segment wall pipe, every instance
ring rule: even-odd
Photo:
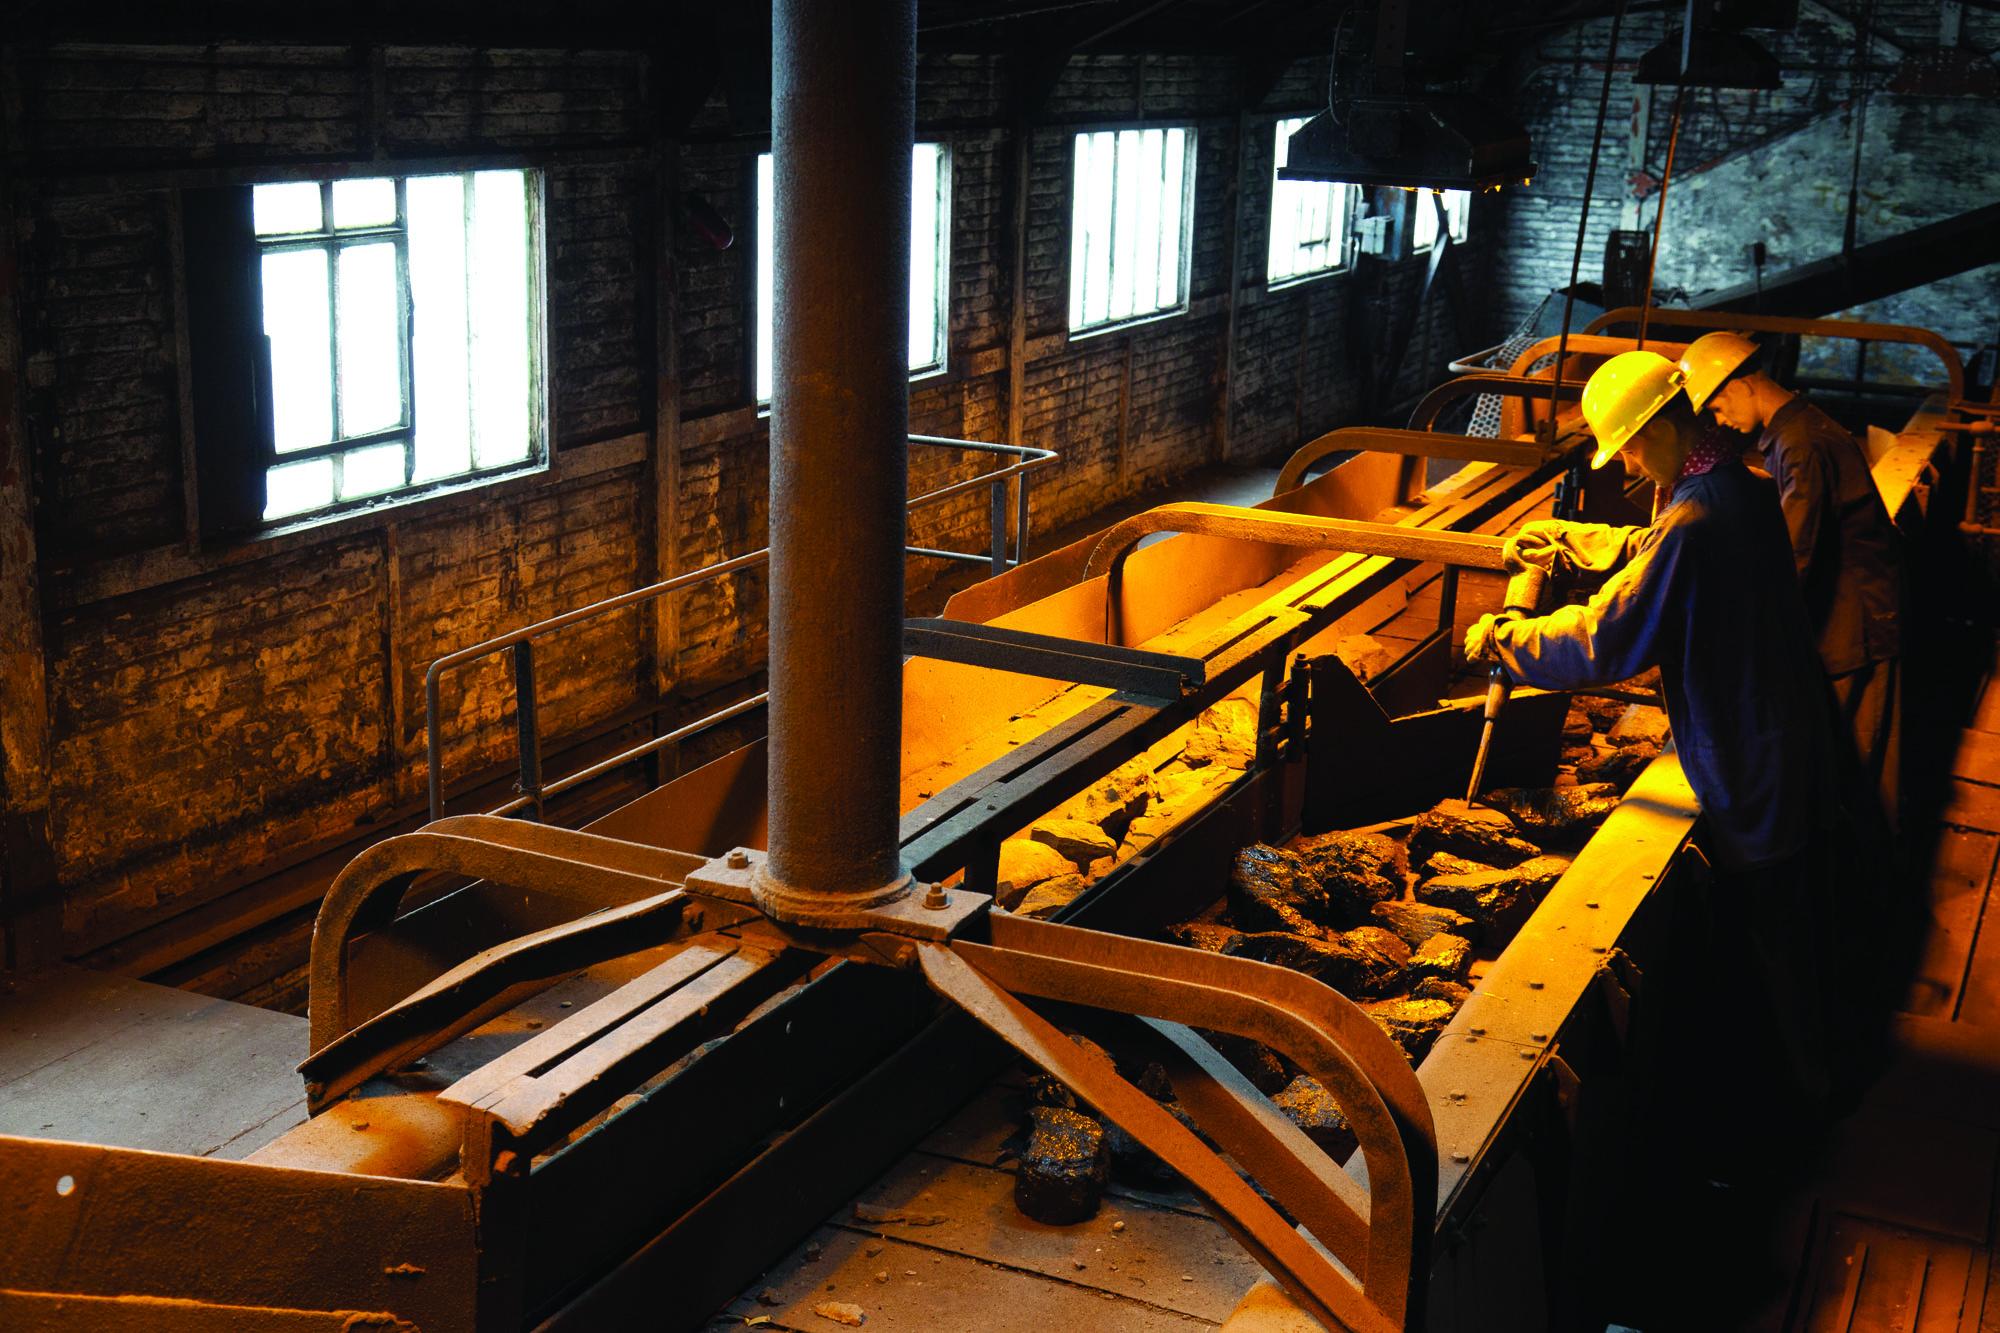
[[[898,839],[907,434],[907,348],[915,66],[915,0],[833,5],[822,0],[773,0],[773,142],[775,185],[774,391],[771,433],[769,643],[769,853],[752,886],[756,902],[772,918],[802,926],[854,927],[866,912],[908,891]]]

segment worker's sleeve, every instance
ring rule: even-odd
[[[1822,450],[1810,446],[1785,450],[1781,477],[1773,478],[1779,482],[1781,505],[1794,556],[1796,573],[1803,579],[1812,563],[1821,531],[1836,508],[1833,492],[1836,479]]]
[[[1611,574],[1629,562],[1648,528],[1636,526],[1615,526],[1595,523],[1563,522],[1552,534],[1560,551],[1575,572],[1602,575]]]
[[[1496,654],[1515,681],[1546,689],[1569,689],[1623,681],[1659,663],[1667,634],[1683,601],[1685,542],[1678,529],[1631,530],[1657,539],[1634,541],[1631,555],[1587,603],[1563,607],[1546,616],[1499,623],[1492,638]]]

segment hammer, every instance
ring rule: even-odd
[[[1469,804],[1476,799],[1484,783],[1496,721],[1511,692],[1511,682],[1503,665],[1497,662],[1490,668],[1488,689],[1484,707],[1482,732],[1467,791],[1466,800]],[[1543,596],[1549,573],[1539,566],[1529,565],[1508,579],[1502,616],[1510,620],[1534,615]]]

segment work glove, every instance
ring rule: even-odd
[[[1555,562],[1563,551],[1562,534],[1568,525],[1562,520],[1546,519],[1528,522],[1506,539],[1503,554],[1508,570],[1516,572],[1531,565],[1553,573]]]
[[[1486,614],[1468,628],[1464,644],[1465,657],[1468,663],[1478,664],[1496,662],[1498,658],[1496,639],[1498,626],[1511,617],[1492,614]]]

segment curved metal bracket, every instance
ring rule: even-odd
[[[1216,1207],[1219,1218],[1306,1308],[1333,1327],[1384,1333],[1419,1323],[1437,1184],[1436,1133],[1420,1083],[1397,1047],[1364,1013],[1327,986],[1284,968],[1021,918],[994,917],[991,944],[920,945],[920,962],[930,984],[1067,1085],[1179,1171]],[[1160,1030],[1191,1058],[1177,1072],[1191,1092],[1186,1108],[1273,1196],[1362,1278],[1358,1285],[1296,1231],[1227,1164],[1161,1107],[1118,1076],[1104,1056],[1078,1046],[1021,1001],[1022,995],[1224,1031],[1263,1043],[1293,1060],[1335,1097],[1357,1135],[1368,1171],[1365,1201],[1354,1181],[1311,1143],[1270,1130],[1256,1100],[1196,1059],[1206,1044],[1171,1027]]]
[[[580,912],[633,903],[681,886],[686,873],[707,863],[705,858],[558,827],[470,814],[436,821],[416,832],[387,839],[363,851],[341,871],[322,902],[315,923],[309,962],[309,1041],[312,1052],[321,1050],[361,1021],[351,1010],[347,966],[349,947],[355,936],[388,924],[413,880],[426,873],[439,872],[549,895],[577,903]]]
[[[1120,643],[1122,584],[1124,563],[1142,538],[1158,532],[1174,532],[1473,568],[1504,570],[1504,538],[1483,534],[1331,518],[1213,504],[1189,502],[1161,506],[1127,518],[1107,529],[1089,555],[1084,578],[1107,576],[1105,642]]]
[[[1652,326],[1804,335],[1867,342],[1894,342],[1922,347],[1936,355],[1946,370],[1951,399],[1955,402],[1964,399],[1966,383],[1963,361],[1955,347],[1935,331],[1907,325],[1861,321],[1748,314],[1733,311],[1664,309],[1627,306],[1606,311],[1588,324],[1585,332],[1594,334],[1619,325],[1638,325],[1643,317]]]
[[[1507,467],[1534,468],[1547,461],[1547,452],[1537,444],[1411,429],[1372,427],[1342,427],[1320,436],[1297,449],[1282,466],[1272,494],[1280,494],[1299,487],[1308,468],[1330,455],[1352,451],[1386,453],[1429,459],[1450,459],[1491,463]]]
[[[1555,383],[1553,379],[1486,372],[1475,372],[1448,380],[1432,389],[1419,401],[1410,418],[1410,429],[1417,431],[1429,431],[1443,407],[1466,397],[1489,394],[1535,399],[1549,399],[1555,395]],[[1560,398],[1566,402],[1581,401],[1582,384],[1566,382],[1561,385]]]

